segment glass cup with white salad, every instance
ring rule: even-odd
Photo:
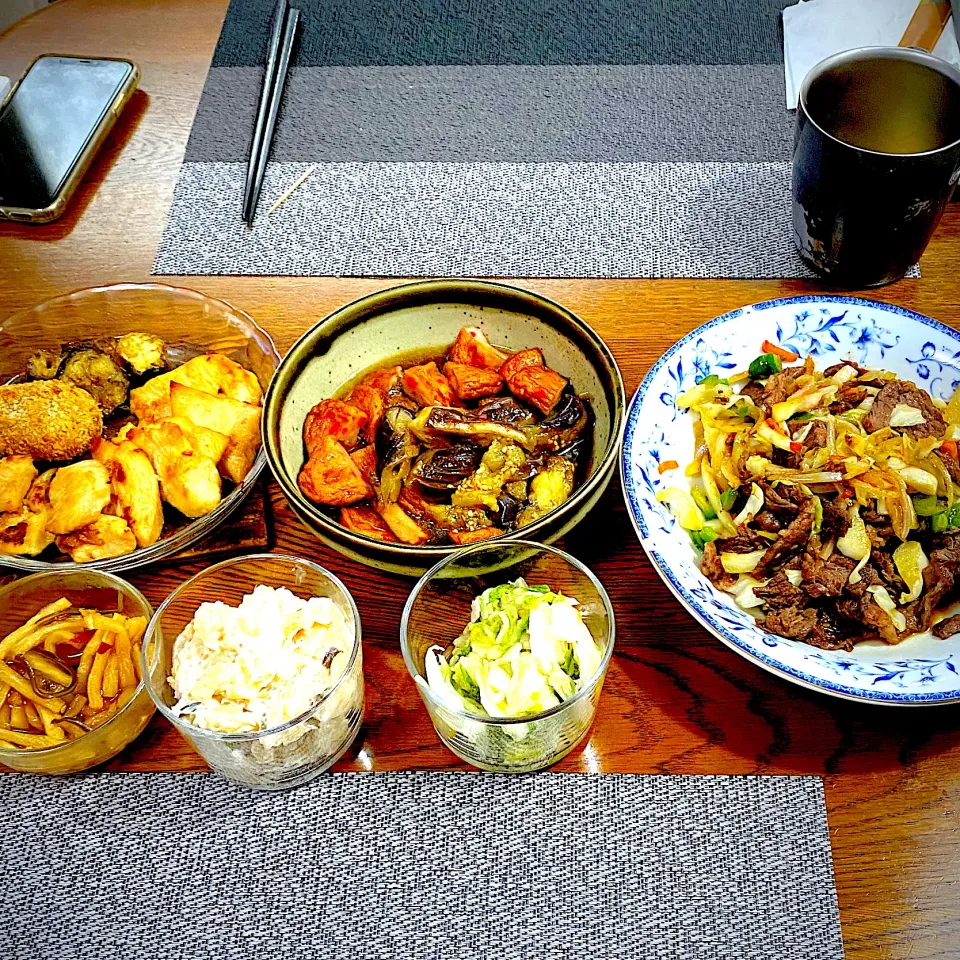
[[[289,556],[262,554],[231,559],[212,566],[181,585],[159,608],[143,640],[142,667],[145,684],[158,708],[220,776],[257,789],[286,789],[306,782],[332,766],[347,750],[360,728],[364,707],[360,618],[352,597],[338,578],[317,564]]]
[[[614,644],[614,613],[605,589],[591,571],[573,557],[556,548],[526,541],[474,545],[445,558],[420,579],[406,604],[400,626],[403,657],[442,742],[460,758],[477,767],[496,772],[533,772],[560,761],[586,736],[591,726]]]

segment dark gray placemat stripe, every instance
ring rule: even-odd
[[[571,66],[296,68],[290,74],[271,158],[275,161],[341,162],[348,161],[541,162],[562,161],[778,161],[791,154],[794,118],[784,110],[780,66],[642,66]],[[186,161],[247,161],[262,77],[262,68],[212,68],[186,150]]]
[[[330,960],[606,960],[839,960],[843,956],[822,785],[816,778],[575,775],[523,777],[434,773],[325,776],[293,793],[256,795],[206,775],[105,774],[60,780],[0,776],[0,804],[8,816],[0,861],[8,881],[0,905],[4,960],[101,960],[105,958],[326,958]]]
[[[789,239],[789,164],[659,163],[547,163],[543,164],[351,163],[318,165],[308,180],[271,216],[266,210],[305,169],[305,164],[269,163],[258,217],[252,232],[238,219],[246,167],[243,163],[186,163],[182,171],[153,272],[158,273],[280,275],[648,277],[809,277]]]
[[[783,0],[721,0],[693,5],[686,0],[630,3],[619,0],[365,0],[298,0],[296,5],[304,12],[297,62],[300,66],[535,64],[742,64],[783,62],[777,23]],[[214,57],[214,66],[247,66],[265,63],[270,18],[276,0],[233,0]]]

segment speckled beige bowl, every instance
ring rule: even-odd
[[[306,414],[317,401],[331,396],[362,372],[387,363],[399,353],[435,348],[442,353],[463,325],[480,325],[493,343],[512,350],[540,346],[548,364],[569,379],[579,393],[589,396],[595,415],[592,455],[587,479],[566,502],[536,522],[506,536],[551,543],[574,527],[595,504],[615,472],[625,404],[623,380],[614,358],[600,337],[572,312],[545,298],[524,290],[489,282],[447,280],[418,282],[387,289],[344,306],[311,328],[292,348],[277,370],[264,399],[263,436],[268,463],[288,502],[303,522],[324,542],[353,559],[387,571],[417,576],[457,548],[449,546],[416,546],[384,542],[353,533],[336,522],[301,494],[295,480],[304,461],[302,426]]]

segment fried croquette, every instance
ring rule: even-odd
[[[0,455],[22,455],[41,460],[69,460],[89,450],[92,438],[102,435],[103,424],[102,413],[96,401],[87,391],[68,383],[57,381],[36,381],[0,386]]]

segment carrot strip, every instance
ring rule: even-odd
[[[679,463],[675,460],[667,460],[662,462],[658,466],[658,472],[662,475],[665,471],[676,469],[679,467]]]
[[[766,339],[761,346],[761,352],[764,354],[772,354],[787,362],[792,362],[799,359],[799,355],[795,353],[770,342]]]

